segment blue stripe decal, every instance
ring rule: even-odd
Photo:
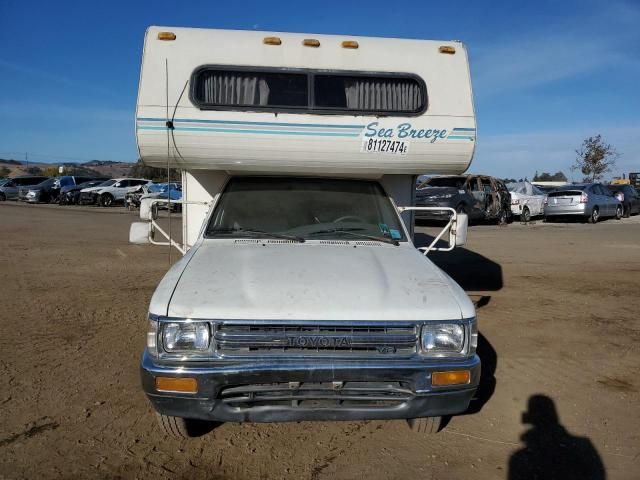
[[[331,124],[318,124],[296,123],[268,122],[241,121],[219,120],[191,119],[174,119],[174,122],[189,123],[222,124],[220,125],[241,125],[264,126],[306,127],[325,128],[334,128],[363,129],[365,125],[353,125]],[[166,122],[166,119],[162,118],[138,117],[137,121],[162,122]]]
[[[175,131],[201,131],[225,133],[238,133],[261,134],[301,135],[304,136],[323,136],[346,137],[359,137],[360,133],[343,133],[323,132],[301,131],[269,130],[234,129],[222,128],[189,127],[188,127],[175,127]],[[162,126],[138,126],[138,130],[166,130],[166,127]]]
[[[473,140],[476,138],[472,136],[456,135],[449,135],[449,136],[445,138],[450,139],[464,139]]]
[[[463,131],[474,132],[477,130],[474,128],[454,128],[453,131]]]

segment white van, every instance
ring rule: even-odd
[[[466,49],[460,42],[157,27],[150,27],[146,34],[137,106],[136,133],[140,157],[149,166],[183,170],[182,242],[158,240],[165,232],[153,216],[152,204],[141,205],[142,222],[133,223],[129,238],[136,243],[172,244],[185,254],[160,281],[149,306],[147,346],[141,364],[143,387],[167,433],[189,437],[209,422],[269,422],[313,420],[406,419],[415,431],[436,432],[442,416],[465,412],[480,380],[480,361],[476,354],[477,328],[474,306],[461,288],[425,256],[430,249],[448,250],[466,241],[466,216],[451,210],[451,221],[429,247],[419,250],[412,244],[414,187],[418,173],[461,174],[470,165],[475,145],[475,119]]]

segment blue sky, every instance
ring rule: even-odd
[[[0,4],[0,130],[0,157],[22,159],[26,151],[34,161],[136,160],[133,119],[143,35],[147,25],[164,25],[463,40],[469,48],[479,131],[478,147],[471,171],[506,177],[531,177],[535,171],[562,171],[578,180],[581,175],[570,172],[575,150],[586,136],[600,133],[622,153],[614,174],[640,170],[640,0],[614,1],[578,1],[394,2],[370,1],[226,2],[201,1],[107,2],[23,1],[3,0]]]

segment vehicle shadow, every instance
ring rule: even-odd
[[[449,252],[430,252],[429,257],[436,265],[451,277],[467,292],[478,292],[497,291],[503,288],[503,278],[502,269],[499,264],[484,256],[465,248],[459,247]],[[432,236],[422,232],[416,232],[414,236],[414,244],[418,247],[428,246],[433,240]]]
[[[603,480],[607,477],[604,466],[600,456],[590,440],[584,437],[573,436],[560,424],[558,414],[553,400],[546,395],[534,395],[529,398],[527,411],[522,414],[522,423],[532,426],[520,437],[525,446],[511,455],[509,462],[508,480],[556,479],[571,480]]]
[[[451,277],[467,292],[480,293],[497,291],[503,288],[503,275],[501,265],[484,256],[465,248],[457,248],[449,252],[431,252],[428,257],[440,268]],[[481,324],[476,352],[481,361],[481,376],[478,388],[465,415],[478,413],[489,400],[495,391],[497,382],[495,376],[498,360],[497,353],[489,340],[482,331]],[[492,296],[488,295],[471,295],[477,311],[490,304]],[[416,232],[414,242],[417,247],[425,246],[431,243],[433,237],[424,233]]]

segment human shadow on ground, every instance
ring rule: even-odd
[[[527,412],[523,413],[522,422],[532,426],[520,437],[525,446],[513,454],[509,461],[509,469],[508,480],[560,479],[565,480],[604,480],[607,476],[600,456],[590,440],[584,437],[573,436],[560,424],[555,405],[552,399],[544,395],[534,395],[529,398]]]

